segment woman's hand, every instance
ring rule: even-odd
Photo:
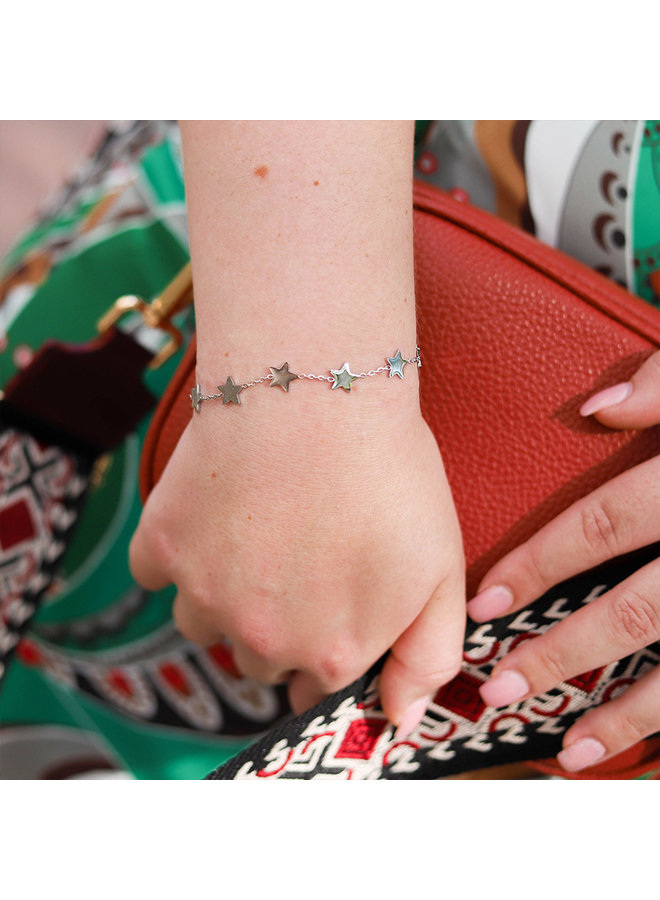
[[[391,647],[380,681],[382,708],[402,734],[415,728],[436,689],[454,676],[460,666],[465,618],[464,566],[459,527],[436,442],[420,415],[418,374],[409,363],[404,378],[368,377],[348,392],[297,380],[288,392],[263,384],[241,394],[241,406],[207,402],[189,424],[146,508],[131,547],[131,567],[137,580],[152,590],[173,581],[180,590],[173,611],[182,633],[205,645],[225,635],[233,642],[237,664],[245,673],[266,682],[288,681],[292,707],[298,712],[355,679]],[[182,124],[197,331],[197,379],[206,395],[232,372],[235,384],[288,361],[293,372],[316,373],[348,359],[360,371],[399,347],[408,359],[416,345],[412,211],[413,122],[315,121],[203,121]]]
[[[452,679],[460,667],[465,621],[464,564],[460,532],[437,444],[414,402],[399,404],[393,397],[406,386],[399,379],[363,382],[349,395],[298,382],[288,394],[262,386],[245,393],[240,408],[207,402],[188,425],[158,485],[150,495],[131,545],[131,567],[136,580],[153,591],[173,582],[179,587],[173,613],[181,633],[197,643],[209,646],[225,635],[232,641],[237,665],[246,674],[268,684],[288,681],[291,705],[297,713],[352,681],[391,648],[379,682],[384,712],[404,735],[416,726],[438,686]]]
[[[483,578],[477,596],[467,605],[471,619],[480,622],[521,609],[558,582],[609,559],[660,540],[660,455],[618,476],[567,509],[523,544],[500,560]],[[638,570],[626,580],[555,626],[547,634],[522,643],[497,665],[482,691],[483,699],[491,706],[504,706],[548,690],[568,678],[621,659],[660,639],[660,558]],[[566,733],[558,760],[567,771],[577,771],[618,753],[660,729],[660,666],[615,699],[586,713]],[[599,421],[612,428],[644,428],[660,423],[660,351],[646,361],[629,382],[612,387],[591,397],[581,408],[582,415],[596,415]]]

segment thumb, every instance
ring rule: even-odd
[[[455,677],[461,666],[465,627],[465,590],[463,574],[441,583],[419,615],[394,643],[380,675],[379,690],[382,707],[389,720],[397,726],[396,737],[402,739],[415,730],[438,688]]]
[[[581,416],[597,415],[598,421],[610,427],[623,429],[634,428],[646,428],[660,423],[660,351],[650,356],[628,382],[622,382],[597,393],[588,399],[580,409]]]

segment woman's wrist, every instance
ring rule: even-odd
[[[403,378],[383,372],[353,381],[350,391],[332,387],[331,383],[300,378],[290,382],[288,392],[266,380],[244,388],[243,371],[240,366],[226,365],[216,379],[206,376],[203,369],[197,368],[197,380],[203,395],[214,398],[198,402],[199,413],[192,412],[191,429],[209,443],[209,450],[224,453],[239,452],[255,459],[267,459],[270,453],[290,453],[292,458],[317,460],[330,471],[336,462],[342,466],[356,453],[374,453],[377,458],[386,450],[406,442],[422,421],[419,399],[419,370],[416,363],[407,363]],[[235,388],[222,391],[230,377]],[[236,403],[230,399],[239,387]],[[222,359],[217,364],[221,367],[230,361]],[[283,360],[279,360],[276,369],[282,369]],[[296,372],[292,363],[289,370]]]
[[[398,348],[409,358],[416,347],[412,237],[412,124],[399,122],[185,123],[183,133],[198,338],[198,363],[202,377],[252,379],[262,368],[289,363],[299,371],[312,373],[342,366],[347,361],[360,372],[375,369]]]
[[[287,394],[315,388],[317,393],[322,389],[350,393],[366,389],[358,387],[369,379],[376,378],[381,382],[378,389],[370,396],[380,397],[385,385],[404,380],[408,371],[407,390],[395,387],[401,397],[415,396],[418,392],[418,380],[412,387],[413,371],[421,367],[421,352],[418,346],[408,355],[404,355],[399,347],[377,360],[381,365],[375,365],[373,356],[371,360],[375,367],[368,368],[353,364],[346,360],[333,366],[315,366],[316,372],[303,371],[306,367],[290,363],[288,358],[277,365],[260,366],[258,373],[256,363],[250,377],[237,376],[233,371],[229,373],[228,353],[212,362],[198,362],[196,383],[191,393],[192,408],[199,414],[203,405],[210,401],[219,401],[225,406],[232,404],[240,406],[246,398],[245,391],[269,389]],[[245,364],[237,363],[238,371],[245,373]],[[303,353],[299,351],[298,356],[303,357]],[[220,373],[223,379],[218,383]],[[301,383],[292,388],[297,381]]]

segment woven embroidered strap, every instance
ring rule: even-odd
[[[5,387],[0,413],[4,427],[0,434],[0,679],[4,675],[7,663],[54,578],[83,505],[95,460],[121,443],[155,404],[155,399],[142,383],[142,373],[153,358],[153,352],[142,347],[129,335],[111,328],[102,336],[82,345],[69,345],[53,341],[46,342],[27,367],[18,371]],[[114,402],[118,391],[122,391],[122,403]]]
[[[37,611],[39,604],[50,588],[83,505],[92,470],[91,460],[53,445],[44,445],[21,430],[6,427],[0,434],[0,682],[4,676],[10,657]]]
[[[610,699],[660,663],[660,642],[610,665],[579,675],[538,696],[503,709],[486,708],[478,689],[486,681],[493,666],[519,642],[542,633],[575,610],[660,555],[660,542],[583,574],[551,589],[532,606],[508,617],[485,624],[469,623],[464,649],[464,661],[460,674],[437,692],[419,726],[404,740],[395,740],[394,730],[381,710],[378,697],[378,675],[382,660],[358,681],[299,716],[270,731],[264,738],[210,774],[209,779],[428,779],[436,779],[496,765],[554,757],[560,749],[564,731],[587,709]],[[631,777],[660,769],[660,740],[648,740],[637,748],[641,761],[622,777]]]

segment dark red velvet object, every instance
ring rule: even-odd
[[[113,328],[102,336],[84,345],[68,345],[53,341],[45,343],[28,368],[18,373],[7,385],[2,406],[2,420],[25,429],[38,439],[94,456],[118,446],[155,404],[155,398],[143,385],[142,374],[154,355],[121,331]]]

